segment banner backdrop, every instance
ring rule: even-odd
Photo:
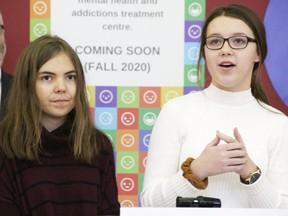
[[[135,207],[140,206],[139,195],[141,191],[151,131],[163,104],[173,98],[199,89],[205,85],[204,61],[200,63],[203,65],[200,77],[196,74],[196,65],[198,58],[201,31],[206,15],[206,10],[218,1],[209,1],[203,0],[62,0],[30,0],[30,42],[47,32],[58,35],[70,43],[80,57],[84,67],[91,110],[95,125],[109,136],[113,143],[115,151],[116,171],[119,193],[119,200],[122,207]],[[281,92],[280,96],[287,105],[287,81],[278,88]],[[273,22],[269,21],[277,4],[275,0],[273,8],[269,10],[269,19],[265,19],[267,24],[271,26]],[[283,0],[281,7],[288,9],[287,1]],[[270,60],[268,65],[273,65]]]

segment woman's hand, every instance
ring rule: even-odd
[[[198,178],[202,180],[207,177],[219,174],[230,172],[235,172],[239,174],[243,178],[249,177],[250,173],[256,170],[256,166],[253,162],[249,157],[246,150],[244,143],[240,134],[237,128],[234,129],[234,138],[231,137],[217,131],[215,138],[207,145],[203,151],[200,156],[191,163],[190,167],[194,175]],[[225,143],[220,143],[221,139]]]
[[[243,150],[246,152],[245,157],[246,162],[243,167],[243,168],[235,172],[237,173],[244,179],[248,177],[250,174],[256,170],[257,170],[257,166],[255,164],[251,159],[245,147],[244,141],[243,140],[237,128],[234,128],[234,135],[236,142],[242,143],[244,147]]]

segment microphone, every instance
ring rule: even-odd
[[[217,198],[215,198],[199,196],[195,198],[185,197],[178,196],[176,199],[176,207],[196,207],[213,208],[220,208],[221,206],[221,200]]]

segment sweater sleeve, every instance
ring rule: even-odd
[[[182,176],[182,172],[179,168],[181,162],[179,160],[183,137],[181,130],[178,124],[181,124],[181,119],[177,116],[178,110],[174,105],[168,102],[163,107],[153,128],[150,140],[144,178],[143,189],[141,193],[141,205],[144,207],[160,207],[176,206],[176,200],[177,196],[182,196],[196,194],[198,190]]]
[[[14,199],[13,192],[11,182],[11,178],[7,169],[7,160],[8,160],[0,150],[0,209],[1,215],[14,216],[20,216],[21,214],[18,207],[15,202],[15,197]]]
[[[118,190],[117,186],[116,177],[114,157],[113,149],[112,145],[110,141],[107,137],[103,135],[103,137],[101,141],[101,149],[100,153],[99,162],[101,178],[101,193],[99,199],[99,214],[102,215],[120,215],[120,205],[118,201]]]
[[[269,164],[266,173],[263,173],[258,181],[251,185],[242,185],[243,189],[248,193],[249,200],[251,207],[258,208],[288,208],[288,149],[288,118],[285,116],[285,121],[279,122],[278,127],[273,129],[275,129],[275,133],[269,141],[270,145]]]

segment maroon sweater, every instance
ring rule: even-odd
[[[113,151],[111,143],[107,137],[103,135],[100,143],[102,149],[99,157],[90,165],[75,159],[71,153],[71,143],[69,140],[69,127],[65,125],[50,133],[45,129],[43,130],[42,137],[43,146],[46,153],[40,155],[40,163],[15,159],[8,159],[0,149],[0,215],[7,216],[67,216],[75,216],[120,215],[120,206],[118,200],[118,194],[115,173],[115,168]]]

